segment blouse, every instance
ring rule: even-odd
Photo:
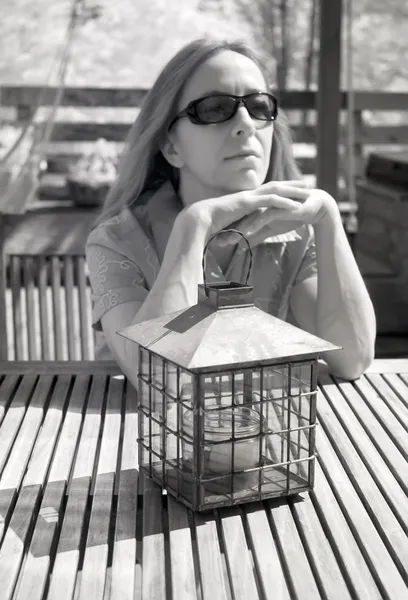
[[[135,203],[126,206],[115,216],[98,225],[89,235],[86,244],[86,257],[92,291],[92,326],[98,331],[102,331],[101,317],[113,307],[125,302],[144,302],[157,276],[176,217],[184,206],[170,182],[166,182],[157,189],[144,192]],[[252,266],[247,285],[253,286],[253,298],[255,306],[281,319],[295,323],[289,304],[291,289],[298,283],[317,274],[316,254],[312,227],[304,225],[285,234],[271,236],[252,248]],[[247,245],[241,241],[237,246],[228,267],[224,273],[211,252],[211,244],[206,251],[206,282],[226,281],[245,282],[250,257]],[[95,353],[98,359],[113,359],[102,334],[101,342]]]

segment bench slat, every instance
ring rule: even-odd
[[[66,324],[68,349],[68,356],[69,360],[74,360],[80,358],[77,353],[74,333],[77,329],[77,322],[74,305],[74,294],[75,290],[74,288],[73,259],[69,256],[64,256],[63,259],[64,284],[66,303]]]
[[[26,297],[26,316],[28,339],[28,355],[30,360],[35,360],[39,358],[36,341],[36,330],[35,326],[36,316],[36,304],[34,296],[34,276],[33,261],[31,257],[23,257],[23,281]]]
[[[62,304],[62,295],[60,269],[60,259],[56,256],[51,256],[51,282],[53,306],[53,327],[55,347],[55,354],[56,360],[64,360],[64,346],[62,328],[62,312],[61,308]]]
[[[21,259],[17,256],[12,256],[10,262],[10,282],[12,297],[13,315],[12,313],[13,323],[14,353],[15,359],[21,360],[25,359],[24,344],[23,340],[25,329],[23,326],[22,301],[21,274]]]
[[[80,319],[81,345],[82,357],[84,360],[88,360],[92,358],[90,354],[88,344],[89,341],[85,335],[91,330],[90,320],[88,312],[88,291],[85,273],[85,258],[81,256],[76,257],[77,265],[78,288],[79,298],[79,309]]]
[[[40,324],[41,352],[41,358],[44,360],[51,360],[52,356],[49,334],[52,329],[49,322],[49,318],[51,314],[51,311],[49,307],[49,298],[47,282],[48,280],[48,269],[45,255],[41,255],[36,258],[38,273],[38,292],[39,302]]]

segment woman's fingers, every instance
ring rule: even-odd
[[[277,193],[282,196],[287,198],[296,199],[301,201],[305,201],[309,197],[311,193],[311,189],[303,189],[299,187],[290,185],[282,184],[277,183],[275,187]]]

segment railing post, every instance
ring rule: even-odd
[[[339,139],[339,117],[341,105],[340,77],[341,43],[342,0],[334,0],[328,1],[320,0],[320,28],[319,37],[320,41],[317,103],[317,185],[329,193],[337,200],[338,188]]]
[[[7,338],[7,330],[6,307],[6,262],[5,253],[6,227],[5,218],[0,213],[0,361],[8,361]]]

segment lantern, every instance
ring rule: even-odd
[[[338,347],[268,314],[254,306],[252,298],[253,287],[247,285],[252,256],[250,247],[250,263],[246,283],[225,282],[207,285],[205,275],[205,254],[212,237],[204,250],[203,261],[204,283],[198,285],[198,303],[190,308],[133,325],[118,333],[139,345],[138,388],[139,436],[139,468],[191,509],[201,511],[279,496],[284,496],[312,489],[314,481],[317,375],[317,365],[320,354]]]

